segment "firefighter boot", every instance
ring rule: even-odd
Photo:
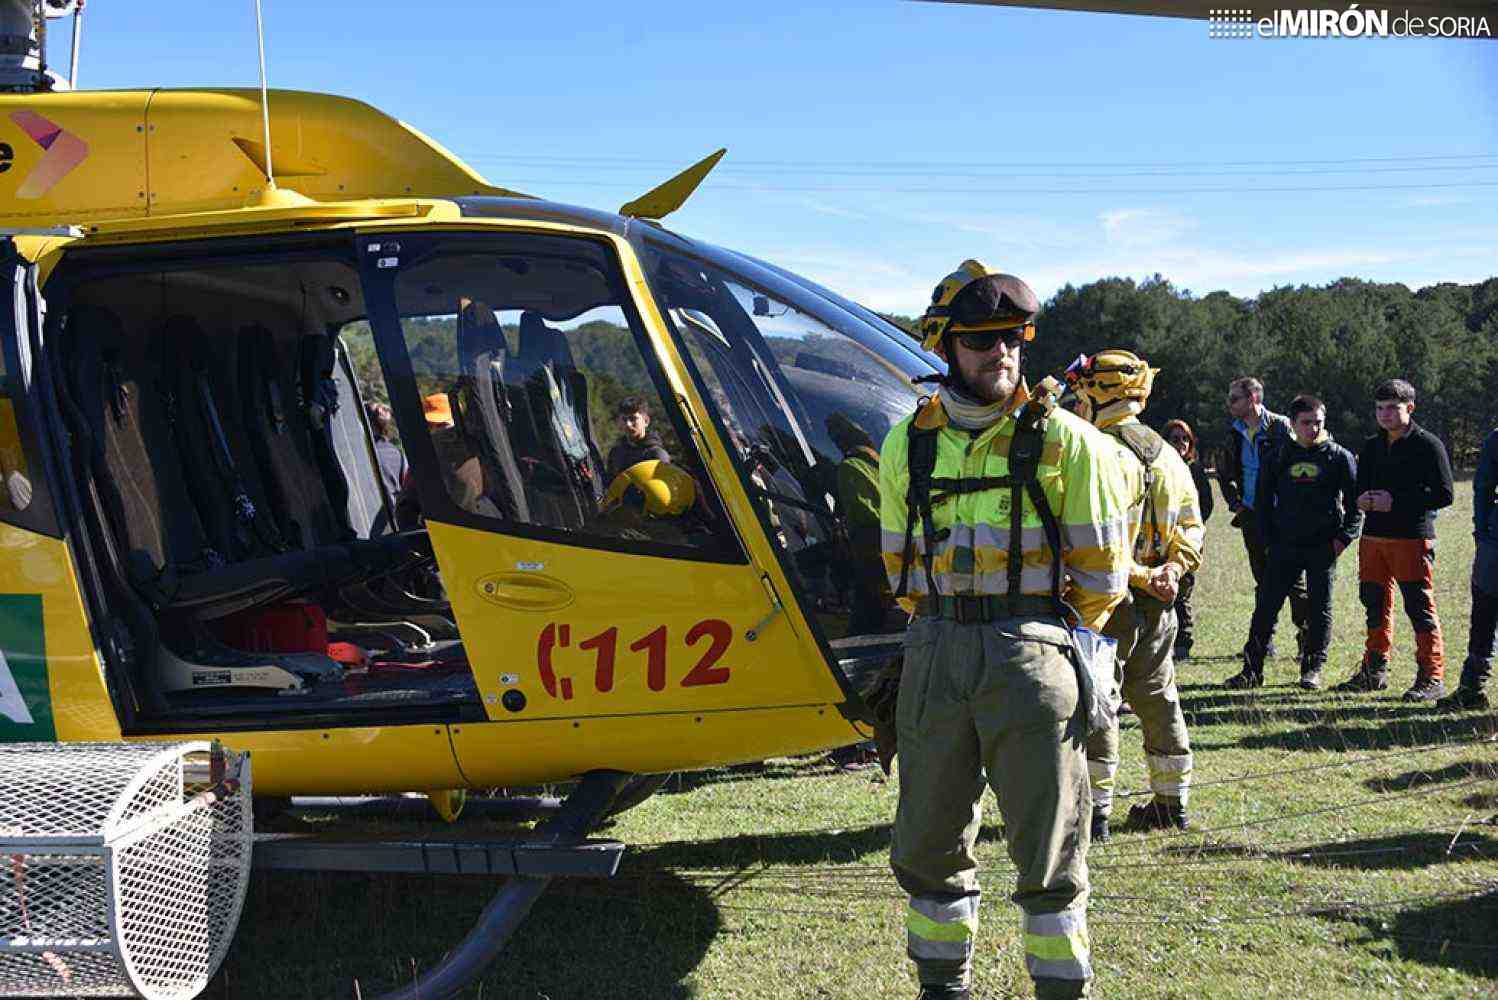
[[[1347,680],[1335,686],[1334,690],[1345,692],[1368,692],[1385,690],[1388,686],[1388,660],[1386,655],[1367,651],[1354,674]]]
[[[1445,696],[1447,692],[1443,679],[1424,669],[1419,671],[1412,687],[1403,694],[1402,700],[1408,702],[1437,702]]]
[[[1131,806],[1127,822],[1128,829],[1137,831],[1142,830],[1174,828],[1184,830],[1189,828],[1189,820],[1184,803],[1180,799],[1155,797],[1150,803]]]

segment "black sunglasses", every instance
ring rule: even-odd
[[[1007,346],[1012,347],[1017,345],[1022,341],[1024,332],[1022,327],[1015,328],[996,329],[974,332],[957,333],[956,338],[965,349],[977,353],[991,351],[1001,338]]]

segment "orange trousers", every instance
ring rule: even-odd
[[[1359,543],[1360,597],[1367,614],[1367,652],[1387,657],[1392,647],[1393,625],[1393,597],[1397,586],[1416,639],[1416,661],[1421,675],[1442,680],[1444,673],[1444,644],[1433,592],[1434,541],[1430,539],[1381,538],[1364,536]]]

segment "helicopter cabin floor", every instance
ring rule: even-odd
[[[128,630],[129,638],[112,649],[111,676],[128,682],[149,708],[126,729],[171,732],[210,718],[220,727],[390,722],[483,714],[424,528],[394,531],[394,499],[381,482],[357,377],[337,332],[365,315],[361,286],[345,243],[212,259],[113,251],[64,257],[45,288],[59,404],[86,523],[72,544],[93,546],[102,577],[93,606],[109,609],[104,634]]]

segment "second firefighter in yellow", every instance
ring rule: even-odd
[[[909,897],[906,946],[920,976],[922,1000],[968,997],[979,890],[974,850],[985,780],[996,792],[1017,877],[1026,965],[1039,997],[1085,997],[1092,977],[1086,915],[1090,798],[1085,756],[1086,714],[1067,619],[1098,628],[1123,596],[1129,575],[1126,487],[1111,441],[1069,413],[1051,410],[1046,397],[1033,397],[1018,376],[1022,346],[1033,337],[1038,301],[1026,283],[968,260],[938,285],[921,325],[926,347],[944,354],[950,368],[935,396],[890,431],[880,454],[880,513],[883,556],[895,594],[915,612],[906,639],[895,719],[900,759],[899,802],[892,841],[892,868]]]
[[[1173,606],[1181,577],[1199,566],[1205,530],[1191,473],[1177,452],[1137,418],[1147,403],[1156,371],[1129,351],[1109,350],[1075,364],[1067,375],[1080,401],[1078,412],[1117,442],[1118,459],[1131,481],[1130,536],[1133,541],[1128,598],[1115,609],[1103,633],[1117,640],[1122,694],[1140,720],[1153,799],[1130,808],[1128,827],[1138,829],[1188,826],[1187,803],[1193,758],[1174,676],[1173,650],[1178,624]],[[1119,755],[1119,732],[1116,723],[1112,728],[1089,736],[1088,761],[1092,785],[1092,838],[1106,841]]]

